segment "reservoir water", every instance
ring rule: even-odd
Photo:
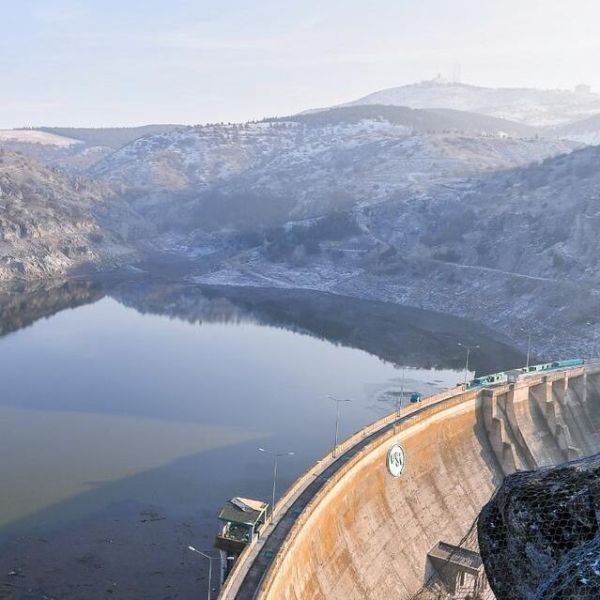
[[[332,448],[335,422],[335,403],[327,395],[352,400],[342,406],[340,439],[394,409],[398,400],[416,390],[425,395],[460,382],[465,377],[462,344],[478,342],[473,365],[500,369],[520,363],[520,355],[473,324],[430,314],[313,293],[267,290],[224,290],[141,282],[111,286],[69,282],[58,288],[13,291],[3,296],[0,348],[0,597],[122,598],[187,597],[203,589],[204,566],[185,550],[189,543],[208,551],[218,525],[215,516],[222,502],[235,495],[270,500],[272,463],[257,447],[296,453],[281,462],[278,495],[308,466]]]

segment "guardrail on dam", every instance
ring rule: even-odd
[[[339,448],[336,459],[329,454],[298,479],[276,505],[272,523],[264,530],[260,540],[243,551],[219,595],[221,599],[304,600],[322,598],[340,600],[355,599],[409,598],[421,589],[435,568],[428,555],[436,546],[458,545],[506,473],[553,464],[600,451],[600,361],[571,361],[540,371],[512,371],[499,383],[456,387],[428,398],[381,419],[348,438]],[[400,444],[405,456],[399,456],[396,445]]]

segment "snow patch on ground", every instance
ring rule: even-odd
[[[41,131],[33,130],[0,130],[0,142],[11,142],[35,144],[46,145],[60,147],[68,147],[83,143],[81,141]]]

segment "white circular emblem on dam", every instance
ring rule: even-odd
[[[394,444],[389,450],[387,456],[387,467],[390,474],[394,477],[399,477],[403,471],[405,466],[405,453],[403,448],[398,444]]]

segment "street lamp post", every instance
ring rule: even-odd
[[[594,334],[593,335],[593,342],[591,350],[591,354],[590,358],[594,358],[597,350],[598,333],[597,329],[594,324],[590,322],[586,322],[586,325],[593,327]]]
[[[399,417],[400,415],[400,411],[402,407],[404,398],[405,381],[406,377],[406,367],[402,367],[402,374],[401,387],[399,404],[397,416]]]
[[[405,379],[405,375],[406,367],[402,367],[402,376],[400,394],[396,400],[395,413],[395,417],[393,425],[393,430],[395,434],[396,431],[396,426],[397,422],[400,417],[401,411],[403,404],[404,395]]]
[[[276,486],[277,473],[278,461],[279,457],[286,456],[293,456],[296,452],[275,452],[269,451],[263,448],[258,448],[259,451],[269,455],[273,456],[273,477],[272,494],[271,515],[271,519],[272,519],[275,506]]]
[[[530,364],[531,348],[531,341],[532,337],[531,332],[527,332],[528,336],[527,352],[526,357],[526,368],[528,369]],[[523,328],[521,328],[521,331],[525,333],[527,331]]]
[[[458,342],[458,346],[460,346],[466,348],[466,358],[464,374],[464,383],[466,386],[467,382],[469,365],[469,361],[471,350],[476,349],[480,347],[479,345],[467,345],[460,342]]]
[[[211,600],[211,595],[212,587],[211,589],[212,571],[212,562],[213,558],[210,556],[198,550],[194,547],[189,544],[188,549],[191,551],[200,555],[205,558],[209,560],[208,583],[208,587],[207,600]]]
[[[335,459],[337,453],[338,439],[339,426],[340,404],[352,401],[348,399],[338,399],[330,395],[327,396],[336,403],[336,417],[335,430],[334,445],[332,455]]]

